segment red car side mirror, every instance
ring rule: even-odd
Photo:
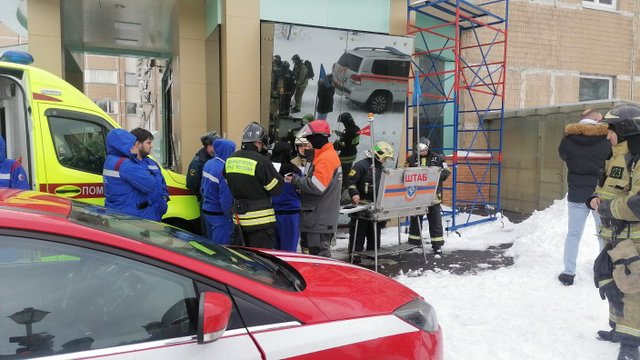
[[[229,322],[232,305],[231,301],[228,296],[220,293],[212,292],[202,292],[200,296],[198,314],[198,327],[197,338],[198,344],[205,344],[216,340],[223,335]]]

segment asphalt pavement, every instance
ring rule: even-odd
[[[391,277],[403,274],[410,276],[419,276],[426,271],[447,271],[456,275],[469,274],[476,274],[483,271],[488,271],[513,265],[514,261],[512,257],[505,255],[505,251],[511,247],[513,243],[507,243],[496,246],[491,246],[485,250],[449,250],[445,243],[442,254],[437,255],[432,252],[430,244],[425,244],[424,250],[420,247],[413,247],[405,243],[398,246],[384,247],[378,251],[378,272]],[[359,265],[375,271],[374,251],[370,251],[361,254],[361,261]],[[511,222],[516,223],[523,221],[528,216],[522,214],[505,212],[504,214]],[[349,256],[346,249],[332,250],[333,257],[349,262]],[[338,238],[348,238],[348,233],[342,229],[338,234]],[[457,236],[453,232],[449,237]]]

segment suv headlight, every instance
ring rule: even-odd
[[[416,298],[416,299],[396,309],[393,314],[408,323],[418,328],[428,332],[434,332],[438,330],[438,322],[435,310],[429,303],[420,298]]]

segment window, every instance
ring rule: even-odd
[[[103,166],[106,156],[106,150],[105,139],[107,131],[103,126],[89,121],[78,120],[53,116],[49,116],[49,126],[51,130],[52,136],[57,158],[61,165],[74,169],[101,175]]]
[[[126,114],[129,115],[135,115],[137,114],[137,110],[138,104],[136,103],[131,102],[127,102],[126,105]]]
[[[117,71],[113,70],[85,70],[85,82],[88,83],[113,84],[117,84]]]
[[[52,355],[188,336],[196,334],[197,295],[193,281],[186,277],[130,259],[95,250],[65,244],[27,238],[8,236],[0,236],[0,267],[3,289],[12,289],[0,293],[0,357],[17,358]]]
[[[359,72],[360,65],[363,59],[362,58],[349,53],[344,53],[341,57],[338,62],[340,65],[345,66],[350,70],[355,72]]]
[[[373,74],[380,75],[402,77],[408,77],[409,73],[409,61],[385,60],[375,60],[372,65],[372,69],[371,71]]]
[[[599,9],[604,10],[616,10],[617,8],[617,0],[583,0],[582,3],[583,6],[589,8]]]
[[[137,76],[136,73],[125,72],[125,85],[128,86],[137,86],[138,84]]]
[[[613,92],[613,77],[591,76],[581,76],[579,83],[579,102],[586,101],[611,99]]]
[[[104,111],[109,114],[116,114],[118,113],[117,108],[118,103],[116,101],[104,100],[96,100],[95,103]]]

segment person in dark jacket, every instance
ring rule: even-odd
[[[149,157],[151,153],[154,137],[148,130],[141,128],[136,128],[130,132],[136,137],[136,145],[138,148],[138,152],[137,157],[153,177],[155,182],[153,193],[151,195],[151,205],[154,210],[154,218],[151,220],[161,221],[168,208],[169,194],[167,186],[161,171],[160,167],[156,161]]]
[[[202,170],[207,161],[213,159],[215,155],[214,152],[213,142],[220,138],[220,137],[216,131],[211,131],[201,136],[200,140],[203,146],[195,155],[191,162],[190,162],[186,176],[186,187],[197,197],[200,208],[202,211],[202,196],[201,192],[202,174]],[[208,237],[207,229],[207,225],[201,211],[200,222],[200,234],[205,237]]]
[[[279,241],[278,249],[293,252],[297,251],[300,234],[300,221],[301,201],[299,195],[290,183],[285,183],[281,193],[272,197],[272,201],[276,216],[276,230]],[[291,162],[291,147],[289,143],[285,141],[279,141],[275,145],[272,151],[271,159],[275,168],[283,178],[290,175],[301,176],[302,174],[301,170]]]
[[[355,163],[348,174],[348,191],[352,201],[356,205],[364,201],[369,202],[373,202],[374,198],[374,192],[377,193],[381,177],[383,164],[389,159],[393,158],[393,149],[391,145],[383,141],[378,141],[373,148],[373,154],[367,152],[367,157]],[[349,247],[348,251],[362,252],[365,248],[365,237],[366,239],[366,250],[374,250],[375,243],[373,237],[377,237],[377,247],[380,248],[380,240],[381,230],[384,226],[384,223],[379,223],[374,234],[374,224],[372,221],[359,219],[356,235],[356,219],[352,218],[350,222],[349,231]],[[375,165],[375,172],[372,168],[372,161]]]
[[[357,146],[359,145],[360,137],[359,133],[360,129],[355,123],[354,119],[350,113],[345,112],[339,115],[337,122],[344,124],[344,131],[334,131],[338,138],[334,143],[334,147],[339,153],[343,174],[349,174],[351,167],[357,156]],[[346,181],[342,186],[346,188]]]
[[[127,214],[147,219],[155,219],[155,209],[151,205],[151,196],[155,188],[155,181],[145,165],[137,157],[136,137],[124,129],[113,129],[108,133],[106,141],[107,155],[103,169],[105,200],[105,207]]]
[[[283,61],[280,73],[280,77],[277,84],[278,88],[278,94],[280,95],[279,104],[279,115],[285,116],[289,116],[291,108],[291,99],[294,94],[296,88],[295,84],[295,80],[293,72],[290,68],[290,65],[288,61]]]
[[[428,207],[427,214],[428,226],[431,245],[435,254],[439,255],[442,251],[441,249],[444,243],[441,209],[442,195],[442,186],[451,173],[443,155],[430,150],[430,141],[423,137],[417,147],[418,151],[410,155],[405,164],[406,167],[429,166],[436,166],[442,168],[438,183],[438,187],[435,200],[433,205]],[[410,217],[409,239],[408,242],[414,245],[422,245],[421,225],[425,216],[414,216]]]
[[[333,78],[332,74],[328,74],[325,78],[320,78],[318,81],[317,99],[316,114],[316,119],[321,120],[326,120],[329,113],[333,111],[334,96],[335,92],[335,88],[333,84]]]
[[[21,165],[20,161],[9,159],[6,158],[6,144],[1,135],[0,138],[0,187],[20,189],[27,190],[31,188],[29,184],[25,170]]]
[[[227,158],[236,151],[235,143],[226,139],[218,139],[214,141],[215,157],[207,162],[203,168],[201,189],[203,198],[202,209],[202,214],[206,221],[208,237],[215,243],[222,245],[229,244],[231,241],[233,230],[233,222],[232,215],[233,199],[227,182],[222,174],[224,169]]]
[[[598,183],[599,172],[604,168],[605,162],[611,154],[611,145],[607,138],[607,132],[608,124],[598,122],[602,120],[602,115],[596,110],[587,109],[583,114],[579,123],[568,124],[565,128],[564,136],[560,143],[558,150],[559,156],[566,164],[568,171],[567,181],[568,185],[568,230],[564,245],[564,269],[558,278],[561,283],[566,286],[572,285],[575,277],[576,263],[580,242],[586,221],[590,211],[585,204],[585,200],[594,192]],[[596,212],[591,211],[596,224],[596,233],[600,225],[600,219]],[[601,241],[600,248],[605,245]]]
[[[200,139],[203,146],[195,155],[189,165],[186,177],[186,186],[197,198],[200,203],[202,200],[202,195],[200,191],[202,172],[202,168],[206,162],[214,158],[214,149],[213,145],[214,141],[220,138],[220,137],[216,131],[212,131],[203,135]]]
[[[326,121],[314,120],[302,128],[295,136],[305,138],[313,147],[304,151],[308,162],[305,174],[301,177],[287,177],[288,181],[292,182],[293,186],[300,191],[302,203],[301,226],[301,247],[308,250],[309,254],[327,257],[331,257],[330,245],[337,231],[339,214],[342,176],[338,155],[328,139],[331,134],[330,127]]]
[[[223,173],[234,199],[234,223],[240,227],[238,233],[245,245],[252,247],[267,248],[275,249],[278,243],[275,227],[275,212],[272,205],[272,196],[277,195],[282,191],[284,180],[276,170],[270,160],[260,153],[268,146],[268,136],[264,127],[258,123],[254,122],[244,128],[242,140],[242,149],[235,152],[227,159]]]

